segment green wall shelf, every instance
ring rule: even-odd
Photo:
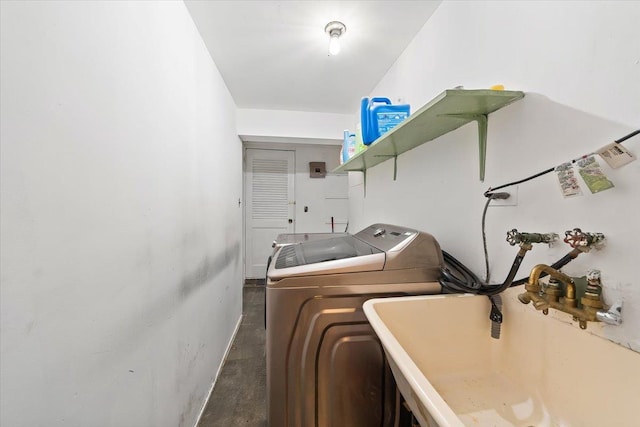
[[[451,89],[443,92],[399,125],[373,142],[367,149],[359,153],[342,165],[333,172],[363,171],[387,160],[394,158],[394,180],[397,172],[397,156],[403,153],[452,131],[472,121],[478,122],[480,169],[480,180],[484,182],[485,168],[487,127],[489,114],[514,102],[524,97],[524,93],[519,91],[479,90]]]

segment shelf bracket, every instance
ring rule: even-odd
[[[397,155],[394,155],[394,169],[393,180],[396,181],[397,175]]]
[[[366,198],[367,179],[367,178],[367,168],[363,169],[363,198]]]
[[[444,116],[452,117],[469,120],[475,120],[478,125],[479,151],[479,173],[480,181],[484,183],[486,160],[487,139],[488,123],[488,114],[444,114]]]

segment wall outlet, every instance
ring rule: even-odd
[[[507,199],[495,199],[491,201],[489,207],[507,206],[517,206],[518,198],[518,186],[513,186],[506,189],[496,191],[501,192],[505,192],[510,194],[510,197]]]

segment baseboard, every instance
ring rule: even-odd
[[[195,423],[193,427],[197,427],[204,413],[206,407],[208,403],[217,381],[231,349],[237,333],[239,329],[244,314],[242,314],[236,324],[235,329],[225,351],[224,355],[216,373],[214,380],[199,413]]]
[[[264,279],[245,279],[244,286],[247,287],[264,287],[265,285],[266,279],[262,278]]]

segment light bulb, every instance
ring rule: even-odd
[[[330,21],[325,27],[325,33],[329,35],[330,39],[329,44],[329,55],[337,55],[341,51],[339,38],[341,37],[346,30],[346,26],[342,22],[336,21]]]
[[[340,52],[341,47],[340,46],[339,38],[339,34],[332,34],[330,38],[329,47],[329,53],[332,55],[338,55]]]

